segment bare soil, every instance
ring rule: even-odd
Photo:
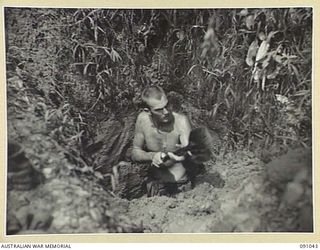
[[[312,200],[305,195],[311,191],[304,185],[304,196],[299,196],[293,204],[286,200],[288,183],[283,185],[287,187],[282,191],[268,181],[265,169],[267,165],[258,159],[252,152],[244,151],[239,151],[234,153],[230,153],[214,163],[210,162],[206,165],[207,173],[197,177],[196,186],[192,190],[179,193],[172,197],[161,196],[149,197],[144,196],[130,201],[112,196],[112,193],[105,190],[98,184],[98,179],[91,173],[71,174],[67,176],[61,173],[52,178],[48,179],[34,190],[24,191],[12,190],[8,192],[8,207],[9,221],[12,216],[18,220],[18,234],[45,233],[105,233],[110,232],[179,233],[239,232],[277,232],[306,230],[312,228],[312,208],[308,213],[301,214],[301,208],[306,209],[306,204]]]

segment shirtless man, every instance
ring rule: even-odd
[[[187,181],[186,169],[184,167],[182,163],[184,157],[177,156],[172,153],[179,147],[182,147],[188,145],[188,140],[191,128],[188,118],[185,115],[172,112],[168,103],[168,100],[162,88],[157,86],[153,86],[145,89],[142,94],[142,99],[148,108],[140,113],[137,118],[135,129],[135,134],[133,144],[132,159],[137,162],[151,162],[151,176],[162,183],[174,183]],[[163,161],[167,154],[170,158],[169,160]]]

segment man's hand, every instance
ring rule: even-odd
[[[160,152],[158,152],[154,154],[152,161],[152,165],[153,165],[159,168],[160,168],[162,164],[162,166],[169,166],[173,164],[175,162],[180,162],[185,160],[185,156],[179,156],[171,152],[166,153]],[[188,153],[189,155],[189,152]]]
[[[185,156],[184,155],[182,156],[175,155],[174,153],[170,152],[169,152],[166,154],[170,157],[169,158],[177,162],[180,162],[185,160]]]
[[[163,154],[165,153],[161,152],[156,152],[158,153],[155,153],[152,159],[152,165],[156,166],[156,167],[160,168],[160,165],[163,164]]]

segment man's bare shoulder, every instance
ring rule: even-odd
[[[145,121],[149,119],[149,113],[145,111],[141,111],[138,115],[137,118],[137,122],[140,121],[138,122],[142,121]]]
[[[184,123],[189,122],[189,120],[187,116],[187,115],[180,113],[173,112],[174,118],[175,116],[175,121],[178,123]]]
[[[178,132],[183,134],[184,133],[191,130],[191,125],[188,116],[184,114],[178,113],[173,113],[175,117],[175,126]]]
[[[139,113],[137,117],[136,124],[136,128],[141,129],[146,127],[150,120],[149,115],[149,113],[145,111],[143,111]]]

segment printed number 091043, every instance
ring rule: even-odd
[[[318,248],[318,244],[310,244],[312,243],[309,244],[306,243],[298,245],[301,247],[299,248],[306,249],[314,249]]]

